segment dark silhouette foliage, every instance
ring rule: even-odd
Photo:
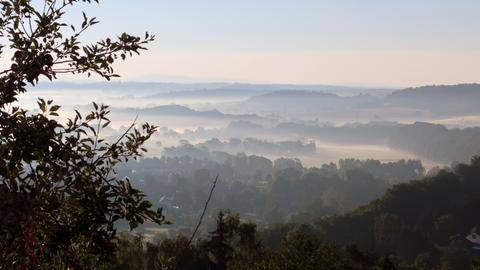
[[[108,80],[118,76],[111,67],[114,62],[140,52],[154,38],[146,33],[144,39],[123,33],[114,40],[109,38],[91,45],[84,45],[78,40],[82,33],[98,22],[95,18],[88,18],[84,13],[84,19],[80,26],[69,25],[63,19],[68,9],[80,3],[99,2],[88,0],[39,1],[21,0],[0,1],[0,48],[12,53],[9,67],[0,73],[0,199],[0,269],[11,269],[94,268],[109,260],[116,249],[116,236],[115,221],[126,220],[132,229],[147,220],[162,224],[164,220],[161,209],[153,210],[141,191],[132,187],[128,179],[116,179],[114,169],[117,164],[140,156],[146,150],[141,146],[155,131],[157,127],[147,124],[137,127],[135,123],[116,141],[109,142],[102,138],[101,131],[109,125],[108,106],[93,104],[94,110],[84,117],[77,112],[75,117],[63,123],[57,118],[60,107],[50,101],[38,100],[39,112],[29,112],[12,104],[26,91],[27,84],[34,86],[43,78],[54,81],[59,74],[96,74]],[[5,51],[1,51],[2,61],[7,62]]]

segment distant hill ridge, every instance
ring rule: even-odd
[[[173,105],[164,105],[146,108],[112,108],[112,111],[122,112],[127,113],[147,115],[166,115],[171,116],[194,117],[203,117],[218,118],[241,119],[248,119],[250,120],[261,119],[261,117],[257,115],[253,114],[242,114],[236,115],[223,113],[218,110],[214,110],[200,111],[191,109],[185,106],[172,104]]]
[[[325,91],[317,91],[297,90],[279,90],[277,91],[271,92],[261,95],[254,97],[255,98],[261,98],[282,97],[288,97],[292,96],[299,97],[329,97],[333,98],[339,96],[334,94],[323,92]]]
[[[474,83],[469,84],[447,85],[440,85],[424,86],[412,88],[408,88],[401,90],[394,91],[389,97],[426,97],[432,95],[432,98],[440,96],[450,96],[454,95],[458,97],[458,96],[475,95],[480,95],[480,84]]]
[[[426,86],[415,88],[409,88],[393,92],[391,95],[387,96],[386,101],[388,105],[415,108],[428,110],[439,115],[474,115],[480,113],[480,84],[475,84],[470,84],[448,85],[430,86]]]

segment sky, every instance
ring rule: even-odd
[[[142,56],[131,59],[116,66],[123,80],[198,82],[217,81],[267,83],[324,84],[371,86],[412,86],[430,84],[454,84],[480,81],[480,1],[475,0],[211,0],[104,0],[99,4],[83,5],[71,10],[69,20],[80,18],[82,9],[90,16],[95,16],[102,22],[84,36],[86,41],[91,41],[125,32],[139,35],[147,31],[156,35],[157,39]]]

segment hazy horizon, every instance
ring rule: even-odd
[[[356,84],[340,83],[336,84],[322,83],[286,83],[271,81],[273,82],[262,82],[246,80],[231,80],[197,79],[186,77],[167,78],[159,77],[155,79],[128,79],[121,76],[118,78],[113,78],[109,81],[93,78],[83,78],[74,80],[67,78],[60,78],[54,82],[42,81],[41,85],[69,84],[76,85],[116,84],[128,84],[132,83],[145,84],[171,84],[188,85],[217,84],[240,85],[252,85],[275,86],[279,86],[283,85],[305,87],[341,87],[353,89],[390,90],[395,90],[411,88],[416,88],[426,86],[443,86],[476,84],[480,84],[480,79],[476,81],[461,81],[453,83],[444,83],[418,84],[410,83],[398,85],[368,84]]]

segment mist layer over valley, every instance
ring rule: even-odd
[[[92,106],[90,102],[109,104],[111,127],[102,131],[104,136],[113,141],[133,123],[149,122],[160,127],[146,146],[148,152],[144,158],[119,167],[118,174],[136,179],[134,184],[142,188],[159,206],[163,206],[174,222],[174,231],[191,229],[213,178],[219,175],[222,198],[217,198],[210,212],[228,208],[261,226],[301,218],[307,221],[325,215],[343,213],[377,198],[392,185],[434,174],[444,167],[457,162],[467,162],[480,151],[480,128],[476,127],[480,118],[479,85],[432,86],[406,89],[376,89],[312,85],[263,85],[218,83],[204,84],[136,83],[118,83],[74,84],[69,83],[43,84],[20,97],[20,105],[35,110],[38,97],[52,99],[63,107],[58,118],[65,119],[75,116],[67,112],[88,112]],[[282,200],[292,201],[280,194],[289,189],[294,190],[301,199],[297,205],[283,205]],[[322,183],[313,194],[292,179],[304,179],[299,181]],[[251,202],[242,204],[246,198]]]
[[[177,229],[180,223],[189,229],[196,219],[187,219],[201,209],[192,209],[191,205],[200,206],[206,195],[212,178],[218,175],[228,197],[216,204],[215,209],[230,208],[260,225],[277,221],[275,215],[285,221],[314,205],[323,209],[309,214],[315,216],[345,212],[379,197],[390,185],[416,179],[457,162],[467,162],[480,151],[480,128],[476,127],[480,118],[480,85],[433,86],[404,89],[376,89],[311,85],[263,85],[218,83],[204,84],[142,83],[118,83],[74,84],[69,83],[43,84],[20,97],[20,105],[35,110],[38,97],[51,99],[62,106],[59,118],[64,119],[74,116],[73,111],[88,112],[92,106],[90,101],[110,105],[111,128],[102,131],[104,136],[113,141],[121,135],[134,120],[138,123],[147,122],[161,127],[146,145],[148,152],[140,161],[130,162],[119,170],[119,175],[138,180],[135,184],[143,188],[161,206],[167,201]],[[353,181],[351,168],[359,168],[364,175],[355,176],[366,185],[365,194],[358,190],[347,191],[332,182],[321,188],[321,196],[316,195],[295,208],[283,207],[274,192],[283,181],[308,177],[338,177],[343,182]],[[253,192],[247,197],[254,201],[240,209],[233,199],[238,190]]]
[[[475,128],[480,120],[479,97],[480,85],[433,86],[404,89],[375,89],[312,85],[263,85],[216,83],[206,84],[144,83],[107,83],[85,84],[58,83],[44,84],[22,96],[19,103],[34,110],[38,97],[52,99],[63,107],[60,117],[65,118],[73,116],[74,109],[85,112],[91,108],[91,100],[110,105],[113,129],[109,130],[112,136],[118,135],[138,117],[137,122],[149,122],[161,128],[149,147],[151,156],[160,156],[166,148],[176,147],[180,148],[190,144],[198,148],[235,154],[240,153],[262,155],[272,158],[283,157],[298,158],[308,165],[314,166],[337,161],[341,158],[374,158],[383,161],[393,161],[401,159],[421,159],[427,167],[467,161],[478,151],[475,147],[480,131]],[[452,147],[457,151],[450,151]]]

